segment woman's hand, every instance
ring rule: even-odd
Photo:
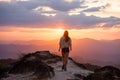
[[[72,47],[70,47],[70,51],[72,51]]]

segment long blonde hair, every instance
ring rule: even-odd
[[[68,42],[70,38],[69,35],[68,31],[67,30],[63,32],[65,33],[63,35],[65,38],[65,42]]]

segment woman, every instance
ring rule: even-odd
[[[62,70],[66,71],[67,69],[67,65],[68,59],[69,51],[72,50],[72,46],[71,39],[69,36],[68,31],[64,31],[64,33],[62,37],[60,38],[59,45],[59,51],[61,51],[62,55],[62,59],[63,63]]]

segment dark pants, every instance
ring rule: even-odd
[[[69,53],[69,48],[65,47],[67,48],[62,48],[62,53]]]

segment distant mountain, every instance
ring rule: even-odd
[[[27,45],[25,45],[21,44],[23,45],[19,44],[0,44],[0,58],[15,58],[19,57],[20,54],[27,53],[31,51],[34,51],[38,49],[39,47],[40,46],[34,45],[29,45],[31,44]]]
[[[120,61],[119,55],[120,57],[120,48],[119,50],[120,46],[120,40],[101,40],[87,39],[88,38],[84,39],[75,40],[73,46],[74,44],[75,50],[73,50],[74,53],[73,54],[74,58],[80,62],[88,62],[100,65],[104,65],[108,64],[108,65],[112,64],[110,65],[116,64],[120,64],[119,60]]]
[[[83,63],[81,62],[86,63],[91,63],[103,66],[107,64],[110,65],[118,65],[116,66],[120,65],[120,57],[119,59],[120,53],[120,39],[114,40],[97,40],[86,38],[82,39],[72,39],[73,47],[72,53],[71,51],[70,53],[70,57],[71,57],[78,62]],[[4,41],[4,42],[0,43],[0,58],[16,58],[20,55],[18,54],[32,52],[42,50],[50,50],[50,52],[57,54],[61,55],[60,54],[58,51],[58,47],[59,47],[58,45],[59,41],[57,40],[46,41],[40,40],[32,40],[28,41],[18,41],[10,42],[8,43]]]
[[[28,41],[19,41],[5,42],[4,40],[4,44],[2,40],[0,43],[0,58],[17,58],[20,54],[24,54],[30,52],[32,52],[40,50],[49,50],[55,52],[53,51],[57,50],[58,46],[56,41],[50,41],[36,40],[32,40]]]

